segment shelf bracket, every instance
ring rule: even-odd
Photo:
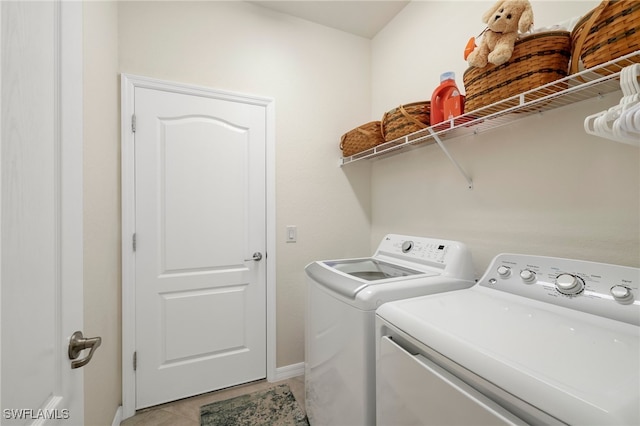
[[[467,182],[469,189],[473,189],[473,183],[464,170],[452,156],[446,148],[439,136],[435,133],[431,127],[429,127],[428,130],[433,138],[439,146],[449,159],[456,167],[465,179]]]

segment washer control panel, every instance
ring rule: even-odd
[[[478,285],[594,314],[634,324],[640,326],[640,269],[629,267],[570,259],[514,254],[500,254],[494,258]]]
[[[411,259],[421,259],[439,263],[444,263],[450,248],[448,241],[434,240],[426,238],[410,237],[403,238],[397,235],[387,235],[378,250],[386,253],[384,254],[393,254]]]
[[[463,244],[455,241],[413,236],[408,236],[393,234],[389,234],[384,237],[373,257],[387,257],[404,262],[421,264],[440,268],[457,267],[459,263],[471,265],[469,249]]]

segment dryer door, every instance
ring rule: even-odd
[[[379,344],[379,358],[377,362],[377,378],[376,413],[377,425],[430,425],[439,426],[469,424],[478,425],[522,425],[527,424],[420,354],[412,355],[387,336],[383,336]]]

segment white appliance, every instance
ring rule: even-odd
[[[567,259],[501,253],[495,258],[480,281],[472,288],[384,304],[377,312],[377,425],[528,424],[615,425],[640,425],[640,269]]]
[[[307,302],[305,367],[306,409],[311,425],[372,425],[375,421],[375,309],[387,301],[469,287],[474,284],[471,254],[464,244],[452,241],[390,234],[384,237],[374,255],[369,258],[317,261],[310,264],[305,268],[307,276]]]

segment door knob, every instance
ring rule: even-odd
[[[260,261],[262,258],[262,254],[259,252],[255,252],[252,257],[253,258],[247,259],[243,260],[245,261]]]
[[[101,337],[85,338],[84,339],[82,331],[75,331],[70,339],[68,353],[69,359],[74,360],[71,364],[72,369],[83,367],[85,365],[90,361],[95,351],[101,344]],[[90,349],[89,353],[84,359],[76,360],[80,354],[80,352],[85,349]]]

